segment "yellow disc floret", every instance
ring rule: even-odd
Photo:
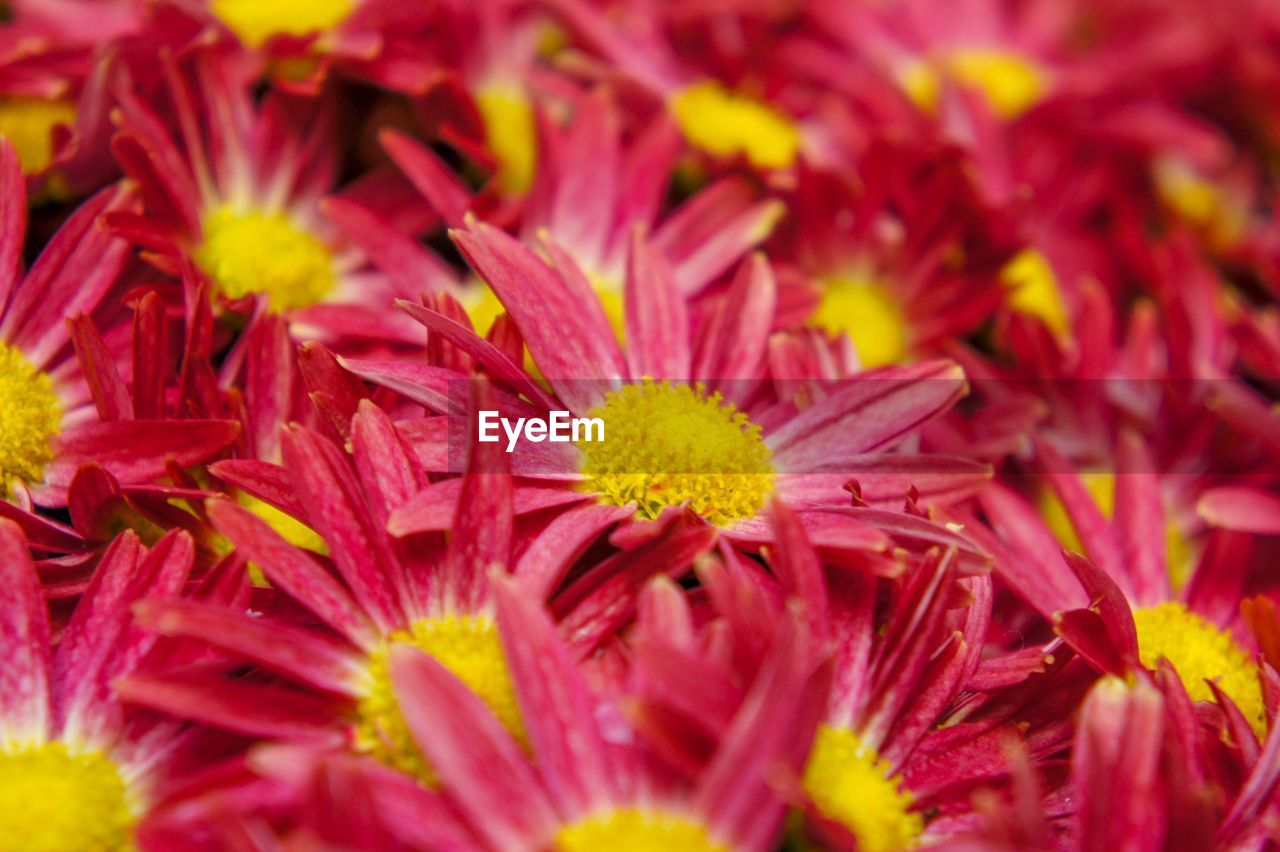
[[[367,683],[358,701],[355,741],[357,749],[428,784],[435,783],[434,773],[418,749],[398,705],[390,678],[389,659],[392,646],[397,643],[412,645],[428,654],[449,670],[490,708],[498,719],[522,743],[525,739],[524,726],[495,621],[487,615],[451,615],[418,620],[408,630],[397,632],[369,658]]]
[[[891,852],[912,847],[923,830],[923,820],[920,814],[911,810],[913,798],[897,781],[889,776],[889,768],[872,749],[865,747],[856,735],[848,730],[824,725],[819,728],[804,774],[804,789],[822,814],[846,827],[856,837],[860,852]]]
[[[212,0],[210,7],[212,12],[248,46],[257,48],[276,35],[302,37],[329,29],[344,21],[354,8],[353,0]]]
[[[240,212],[229,207],[222,207],[205,217],[202,224],[205,239],[195,254],[199,264],[215,281],[221,293],[229,298],[236,299],[255,294],[266,296],[272,309],[280,311],[307,307],[323,299],[335,286],[335,277],[332,254],[322,242],[282,213]]]
[[[863,367],[870,368],[901,363],[908,353],[908,332],[905,318],[898,303],[886,288],[860,275],[834,277],[827,281],[817,309],[809,323],[828,332],[848,334]]]
[[[44,467],[53,458],[52,440],[60,431],[62,408],[54,391],[50,377],[33,366],[17,348],[0,343],[0,481],[6,494],[16,482],[36,482],[42,478]]]
[[[125,782],[115,765],[98,751],[73,752],[59,741],[45,744],[19,746],[0,751],[0,847],[39,852],[96,852],[131,848],[134,819]]]
[[[537,158],[537,138],[533,109],[528,97],[516,85],[494,85],[480,89],[476,96],[476,104],[483,119],[489,145],[498,164],[497,184],[504,193],[515,195],[526,193],[532,184]]]
[[[1211,680],[1233,700],[1261,737],[1266,733],[1265,712],[1257,665],[1229,633],[1189,610],[1182,603],[1169,602],[1136,609],[1134,615],[1138,638],[1139,656],[1143,665],[1153,670],[1161,657],[1173,664],[1192,701],[1213,701],[1213,695],[1205,680]]]
[[[1014,257],[1001,271],[1001,283],[1008,289],[1008,305],[1016,312],[1040,319],[1048,329],[1058,336],[1065,336],[1069,330],[1069,323],[1058,280],[1050,264],[1043,254],[1033,249],[1025,249]]]
[[[770,450],[762,439],[759,427],[717,393],[708,395],[700,384],[696,387],[647,380],[606,394],[605,402],[586,415],[603,420],[605,440],[578,444],[583,452],[582,472],[588,479],[585,488],[596,493],[604,503],[621,506],[634,503],[641,518],[655,519],[663,508],[686,503],[712,524],[724,525],[756,515],[773,489],[774,477]]]
[[[552,847],[559,852],[596,852],[603,849],[614,852],[729,852],[729,845],[713,841],[707,829],[700,821],[674,813],[635,807],[627,807],[594,814],[562,828],[555,837]]]
[[[765,104],[731,92],[713,79],[685,86],[672,98],[671,107],[684,137],[692,145],[718,157],[745,156],[752,165],[764,169],[784,169],[793,165],[799,152],[800,135],[795,123],[786,115]]]
[[[1043,99],[1049,90],[1049,81],[1044,71],[1033,61],[1014,52],[997,48],[962,48],[939,58],[920,58],[906,63],[898,70],[898,81],[909,98],[921,109],[927,112],[936,112],[944,78],[980,92],[997,115],[1006,119],[1014,119]]]
[[[0,98],[0,135],[8,139],[13,146],[20,160],[24,173],[30,175],[42,172],[49,166],[53,156],[51,132],[58,125],[73,125],[76,117],[75,104],[60,100],[14,96]]]

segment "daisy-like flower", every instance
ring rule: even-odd
[[[596,76],[621,77],[656,101],[676,122],[687,145],[712,162],[740,161],[770,177],[791,170],[811,146],[799,117],[811,106],[807,98],[792,91],[784,78],[760,74],[761,62],[770,56],[769,50],[743,52],[734,78],[727,79],[708,61],[709,71],[697,65],[697,52],[679,53],[662,28],[662,19],[650,10],[623,4],[606,15],[605,10],[586,0],[547,0],[546,4],[578,40],[605,60],[596,71]]]
[[[385,0],[274,0],[269,3],[255,3],[250,0],[197,0],[191,3],[166,0],[166,5],[187,16],[208,33],[216,34],[250,54],[280,87],[306,94],[320,92],[331,69],[389,88],[414,93],[426,90],[438,66],[422,48],[437,20],[446,15],[446,10],[428,4],[410,7]]]
[[[579,553],[559,529],[541,530],[526,545],[542,557],[525,566],[511,559],[515,528],[511,478],[498,468],[506,454],[486,443],[468,475],[434,491],[437,511],[452,519],[447,547],[440,536],[421,536],[401,543],[383,531],[391,512],[428,484],[420,464],[383,411],[365,401],[351,426],[354,465],[332,441],[303,427],[290,427],[282,437],[284,468],[259,461],[226,461],[211,467],[213,474],[307,525],[323,541],[327,555],[294,546],[256,513],[222,497],[208,502],[207,515],[245,561],[251,560],[275,589],[315,617],[318,629],[194,602],[163,602],[141,608],[140,621],[161,632],[200,639],[310,688],[306,692],[267,683],[227,680],[216,672],[194,670],[133,677],[119,686],[131,700],[256,736],[348,748],[373,757],[426,783],[434,772],[413,747],[389,677],[389,664],[399,646],[410,646],[432,655],[474,689],[517,737],[525,737],[525,723],[514,700],[508,659],[501,646],[486,572],[494,565],[529,574],[544,564],[570,563]],[[703,525],[687,525],[620,560],[647,560],[661,566],[686,566],[713,536]],[[542,495],[543,507],[564,501],[566,494]]]
[[[1177,553],[1169,547],[1159,482],[1138,439],[1130,433],[1120,441],[1120,466],[1115,476],[1113,517],[1109,520],[1083,481],[1061,458],[1052,458],[1046,475],[1088,558],[1068,552],[1065,560],[1059,557],[1061,545],[1030,505],[1010,489],[995,485],[977,498],[1000,540],[987,541],[979,528],[972,533],[996,556],[996,570],[1014,592],[1048,620],[1073,649],[1100,671],[1123,676],[1132,671],[1155,668],[1161,659],[1169,661],[1193,701],[1218,701],[1244,722],[1250,738],[1263,737],[1272,726],[1260,669],[1250,652],[1239,619],[1240,596],[1249,562],[1240,554],[1241,539],[1226,532],[1210,535],[1187,582],[1174,586],[1169,559]]]
[[[772,779],[797,771],[828,681],[828,671],[798,608],[785,612],[759,671],[704,769],[686,781],[657,764],[612,706],[593,695],[546,612],[511,579],[496,579],[495,598],[514,689],[525,724],[526,740],[517,740],[476,694],[437,660],[407,648],[395,649],[391,658],[392,678],[414,740],[439,776],[439,797],[462,821],[480,849],[547,848],[570,852],[608,848],[675,849],[704,852],[771,849],[780,831],[786,807],[771,785]],[[417,819],[412,808],[380,816],[396,827],[401,819]],[[407,826],[392,833],[406,837]],[[439,812],[439,805],[418,812]]]
[[[563,124],[544,119],[539,126],[539,155],[530,175],[532,187],[520,217],[519,231],[529,242],[543,235],[556,242],[587,278],[619,335],[625,334],[623,306],[629,246],[637,227],[645,230],[653,247],[662,255],[681,294],[692,296],[708,290],[770,234],[785,211],[781,200],[761,197],[759,191],[742,178],[725,177],[699,190],[668,215],[660,215],[678,146],[678,135],[669,121],[657,120],[633,138],[626,138],[616,99],[602,89],[571,99],[572,118]],[[429,149],[393,130],[382,137],[387,152],[449,226],[464,227],[468,211],[488,221],[485,198],[472,196]],[[467,308],[476,329],[484,334],[503,307],[488,286],[451,288]],[[578,167],[583,161],[600,164],[598,172],[586,172]]]
[[[833,847],[896,851],[948,833],[931,823],[950,824],[969,810],[968,797],[979,785],[996,782],[1005,770],[1004,751],[1018,735],[1002,716],[981,714],[982,694],[1005,676],[1008,686],[1042,666],[1031,654],[1011,666],[1008,660],[982,662],[993,597],[990,575],[963,574],[955,549],[906,558],[902,575],[892,581],[823,562],[791,509],[776,500],[770,509],[775,541],[765,552],[774,577],[729,551],[699,564],[698,574],[716,619],[694,632],[690,604],[673,589],[649,588],[637,629],[627,637],[638,693],[633,714],[642,733],[664,746],[661,752],[677,766],[698,765],[699,743],[715,742],[743,693],[732,685],[758,664],[788,594],[802,598],[820,643],[813,652],[833,654],[832,688],[802,772],[790,780],[793,799],[809,817],[802,832],[808,840]]]
[[[914,354],[936,351],[939,343],[965,335],[994,312],[1002,301],[1001,275],[1013,260],[1017,246],[1010,225],[1002,213],[985,204],[972,186],[958,151],[941,152],[882,142],[873,145],[860,161],[859,182],[846,172],[802,172],[781,236],[806,278],[805,299],[799,300],[797,318],[831,333],[848,334],[865,369],[903,363]],[[1016,292],[1010,298],[1013,308],[1022,305]]]
[[[850,519],[812,510],[849,505],[848,482],[857,480],[865,504],[897,503],[915,485],[923,501],[957,499],[985,482],[984,467],[958,460],[883,454],[921,424],[945,410],[965,391],[964,375],[952,363],[936,361],[882,371],[845,382],[815,383],[799,396],[810,405],[771,396],[766,364],[772,353],[784,376],[791,372],[787,349],[769,350],[776,286],[768,263],[761,256],[744,263],[725,297],[697,329],[663,259],[639,236],[632,245],[625,288],[626,355],[622,351],[601,304],[572,260],[553,242],[542,244],[554,267],[514,239],[485,224],[453,234],[459,248],[509,311],[535,364],[554,392],[552,397],[505,354],[441,312],[405,302],[402,307],[434,333],[473,357],[493,378],[527,400],[498,406],[509,413],[536,414],[558,409],[605,422],[605,440],[577,445],[517,442],[512,452],[512,471],[590,497],[597,507],[625,507],[638,520],[655,520],[668,508],[684,505],[731,536],[752,543],[769,538],[760,513],[770,495],[781,495],[817,524],[830,527],[822,543],[855,551],[885,547],[884,535]],[[440,415],[415,443],[437,470],[459,469],[448,442],[449,386],[462,377],[446,370],[346,359],[342,363],[358,375],[402,393]],[[392,529],[401,535],[433,527],[434,509],[410,502],[391,518]]]
[[[5,204],[0,216],[0,413],[0,478],[6,497],[21,504],[62,505],[70,480],[81,463],[98,462],[126,482],[148,481],[163,472],[166,457],[185,465],[213,456],[235,437],[235,424],[215,421],[188,421],[180,431],[159,419],[134,419],[131,412],[112,418],[101,417],[94,407],[93,390],[85,377],[93,368],[76,360],[68,346],[71,336],[65,318],[79,312],[94,312],[115,283],[127,259],[128,245],[108,234],[97,221],[104,213],[125,212],[133,203],[127,189],[113,186],[83,204],[53,238],[25,276],[20,269],[27,214],[23,179],[14,148],[0,141],[0,182]]]
[[[379,307],[399,295],[388,279],[367,268],[362,256],[323,214],[323,199],[336,180],[337,152],[332,139],[332,104],[272,96],[255,109],[246,85],[227,56],[203,51],[191,62],[191,76],[175,66],[168,69],[169,97],[178,116],[176,139],[151,107],[127,92],[120,92],[120,130],[112,143],[122,166],[139,184],[144,211],[110,216],[111,227],[145,250],[145,257],[157,267],[176,276],[206,279],[221,305],[232,310],[279,312],[289,318],[293,331],[315,339],[419,342],[412,324]]]
[[[91,850],[131,848],[137,827],[153,805],[166,796],[200,750],[200,731],[124,706],[112,695],[111,682],[138,668],[158,638],[131,625],[130,605],[141,596],[174,597],[182,590],[192,565],[193,545],[184,533],[170,534],[148,552],[131,532],[122,533],[103,554],[89,586],[55,644],[51,640],[49,617],[36,572],[21,534],[8,520],[0,520],[1,630],[7,649],[0,667],[0,833],[31,850]]]

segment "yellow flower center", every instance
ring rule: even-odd
[[[799,130],[791,118],[767,105],[732,92],[713,80],[705,80],[685,87],[672,97],[671,106],[678,124],[686,140],[692,145],[718,157],[730,157],[743,153],[752,165],[764,169],[783,169],[791,167],[797,158],[800,142]]]
[[[479,90],[476,96],[476,104],[483,119],[489,144],[498,164],[497,186],[506,194],[517,195],[527,192],[532,183],[537,160],[537,139],[533,109],[529,100],[520,88],[514,85],[492,85]]]
[[[1191,699],[1197,701],[1213,701],[1213,694],[1204,680],[1212,680],[1233,700],[1261,737],[1265,736],[1266,726],[1261,684],[1256,664],[1230,634],[1190,611],[1181,603],[1170,602],[1134,610],[1134,617],[1138,636],[1139,656],[1143,665],[1154,669],[1159,659],[1166,658],[1174,666]]]
[[[823,815],[838,822],[855,835],[861,852],[891,852],[911,847],[923,831],[923,820],[920,814],[911,810],[914,798],[897,781],[889,777],[889,768],[872,749],[866,748],[850,730],[822,725],[818,730],[804,773],[803,784],[806,792]]]
[[[0,98],[0,136],[7,138],[14,147],[25,173],[29,175],[41,173],[49,166],[53,156],[51,132],[58,125],[73,125],[76,117],[75,105],[66,101],[16,96]]]
[[[450,615],[415,621],[408,630],[395,632],[385,645],[371,655],[367,670],[369,681],[358,702],[355,744],[357,749],[428,784],[436,783],[434,773],[419,750],[398,705],[390,679],[389,658],[391,649],[396,642],[411,645],[428,654],[451,672],[480,698],[511,733],[523,743],[526,735],[496,623],[487,615]]]
[[[586,414],[604,421],[605,441],[579,443],[584,455],[581,472],[589,478],[585,486],[607,504],[622,506],[635,502],[639,516],[652,520],[666,507],[687,503],[710,523],[723,525],[756,515],[773,489],[774,477],[770,451],[762,439],[759,427],[718,393],[707,395],[704,389],[647,380],[607,393],[604,403]]]
[[[1035,249],[1024,249],[1005,265],[1000,274],[1001,282],[1008,291],[1008,304],[1011,309],[1027,316],[1040,319],[1049,330],[1059,337],[1067,335],[1069,331],[1069,324],[1058,280],[1046,257]]]
[[[954,51],[939,62],[919,60],[905,66],[899,76],[899,82],[908,95],[923,111],[932,112],[936,110],[944,77],[981,92],[996,114],[1006,119],[1014,119],[1044,98],[1048,90],[1048,79],[1044,71],[1030,59],[1014,52],[995,48],[973,48]]]
[[[305,36],[331,28],[342,22],[354,9],[354,0],[212,0],[210,9],[247,46],[258,47],[276,35]]]
[[[1183,533],[1173,518],[1168,518],[1165,525],[1166,564],[1171,586],[1175,591],[1181,589],[1190,577],[1195,564],[1196,555],[1192,544]],[[1040,513],[1049,529],[1067,549],[1078,552],[1084,552],[1084,548],[1064,505],[1052,489],[1046,487],[1040,493],[1038,501]],[[1113,473],[1095,471],[1080,474],[1081,481],[1105,517],[1110,518],[1114,515],[1115,493],[1115,477]]]
[[[871,368],[903,362],[908,352],[908,332],[904,315],[898,303],[886,288],[860,275],[839,276],[828,280],[816,311],[810,320],[811,324],[832,333],[848,335],[864,367]]]
[[[233,496],[237,503],[264,521],[286,541],[296,547],[327,556],[330,552],[327,544],[321,536],[311,528],[295,518],[272,505],[246,492],[236,491]],[[269,587],[270,583],[260,567],[256,563],[250,562],[246,566],[251,582],[258,587]],[[218,536],[219,553],[229,553],[235,547],[224,537]]]
[[[294,223],[283,213],[239,212],[223,206],[204,218],[202,225],[205,240],[195,254],[200,266],[213,278],[221,292],[229,298],[237,299],[254,294],[266,295],[273,310],[280,311],[306,307],[319,302],[333,289],[336,280],[331,252],[320,240]]]
[[[125,782],[115,765],[102,753],[95,751],[72,753],[62,742],[53,742],[41,745],[26,745],[0,752],[0,843],[3,847],[41,852],[70,852],[126,849],[131,846],[134,819]]]
[[[0,481],[6,494],[16,482],[33,482],[41,480],[45,466],[53,457],[52,440],[60,431],[62,409],[49,376],[32,365],[16,347],[0,343]]]
[[[1216,247],[1228,247],[1236,243],[1247,226],[1248,213],[1239,205],[1231,203],[1228,197],[1217,185],[1201,176],[1188,164],[1176,158],[1165,157],[1157,161],[1153,171],[1156,189],[1162,202],[1176,215],[1206,233]]]
[[[562,828],[555,837],[553,847],[558,852],[595,852],[606,849],[616,852],[729,852],[729,846],[712,840],[705,826],[700,822],[684,816],[656,810],[628,807],[592,815]]]

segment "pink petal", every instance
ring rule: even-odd
[[[664,258],[649,245],[638,228],[631,237],[625,285],[627,360],[630,375],[683,380],[689,378],[691,360],[689,318],[683,295],[676,289],[670,268]]]
[[[1212,525],[1226,529],[1263,535],[1280,535],[1280,496],[1270,492],[1247,486],[1220,486],[1208,490],[1202,494],[1196,505],[1197,513]]]
[[[237,422],[216,420],[154,421],[130,420],[73,427],[54,439],[55,459],[46,470],[46,482],[55,487],[67,487],[79,464],[96,461],[123,484],[147,482],[165,473],[165,463],[171,460],[181,467],[189,467],[206,460],[229,446],[239,433],[240,426]]]
[[[50,634],[47,609],[27,544],[18,526],[9,520],[0,520],[0,641],[5,649],[5,659],[0,665],[0,728],[6,741],[42,740],[51,735],[50,676]],[[0,158],[10,151],[6,141],[0,148]]]

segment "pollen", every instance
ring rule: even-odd
[[[712,839],[702,822],[682,815],[647,808],[627,807],[592,815],[564,827],[556,835],[553,846],[557,852],[593,852],[606,849],[616,852],[667,852],[674,849],[683,852],[729,852],[729,846]]]
[[[1213,695],[1205,680],[1211,680],[1234,701],[1261,738],[1266,734],[1266,725],[1261,683],[1256,664],[1230,634],[1189,610],[1182,603],[1169,602],[1134,610],[1138,638],[1139,656],[1143,666],[1154,668],[1161,657],[1173,664],[1192,701],[1213,701]]]
[[[915,60],[904,66],[898,76],[900,85],[915,104],[927,113],[936,111],[944,78],[979,91],[997,115],[1006,119],[1014,119],[1044,99],[1049,87],[1046,73],[1031,60],[1011,51],[994,48],[967,48],[954,51],[939,61]]]
[[[14,96],[0,98],[0,136],[7,138],[14,147],[25,173],[29,175],[41,173],[50,165],[53,155],[51,132],[59,125],[73,125],[76,117],[75,105],[66,101],[50,99]]]
[[[511,734],[524,743],[526,735],[496,623],[489,615],[452,615],[416,620],[408,630],[395,632],[386,644],[371,655],[367,670],[367,684],[358,702],[355,744],[357,750],[431,785],[436,781],[434,773],[418,749],[396,699],[390,679],[390,650],[395,643],[412,645],[428,654],[449,670],[484,702]]]
[[[332,28],[346,19],[354,8],[353,0],[212,0],[210,6],[212,13],[224,23],[246,46],[259,47],[273,37],[280,35],[303,37]]]
[[[282,311],[307,307],[320,301],[333,290],[336,280],[331,252],[322,242],[283,213],[240,212],[228,207],[222,207],[206,217],[202,223],[204,239],[195,256],[202,269],[213,278],[222,294],[231,299],[238,299],[257,294],[265,296],[273,310]]]
[[[589,479],[585,486],[607,504],[621,506],[635,503],[639,516],[654,520],[665,507],[687,504],[711,524],[724,525],[753,516],[762,508],[775,483],[770,450],[762,439],[759,427],[718,393],[708,395],[701,384],[695,387],[646,380],[608,393],[604,402],[585,416],[604,420],[605,441],[578,444],[583,453],[582,473]]]
[[[67,852],[126,849],[131,848],[134,817],[130,807],[127,787],[117,767],[104,755],[97,751],[73,752],[59,741],[45,744],[20,746],[0,752],[0,835],[6,848],[12,843],[32,852]]]
[[[537,161],[537,137],[533,110],[529,100],[518,87],[511,85],[494,85],[480,89],[476,96],[476,103],[483,120],[489,145],[498,163],[497,182],[499,189],[509,195],[521,195],[528,191],[532,184]]]
[[[794,165],[799,151],[800,133],[793,120],[770,106],[732,92],[714,80],[706,80],[685,87],[672,98],[671,106],[684,137],[692,145],[718,157],[731,157],[743,154],[754,167],[764,169],[785,169]]]
[[[923,831],[923,819],[919,813],[912,811],[913,797],[889,776],[889,767],[851,731],[823,725],[819,729],[804,773],[803,786],[814,804],[824,816],[841,824],[855,836],[861,852],[891,852],[912,847]]]
[[[1153,172],[1155,186],[1161,200],[1169,210],[1187,222],[1205,232],[1216,246],[1224,248],[1236,244],[1247,226],[1247,212],[1232,204],[1225,193],[1216,185],[1198,174],[1186,163],[1175,158],[1166,157],[1156,161]]]
[[[1043,254],[1033,249],[1025,249],[1014,257],[1001,271],[1000,280],[1008,292],[1008,303],[1011,309],[1024,315],[1040,319],[1051,332],[1061,337],[1069,333],[1069,324],[1058,279],[1047,259]]]
[[[49,376],[32,365],[16,347],[0,343],[0,481],[6,494],[16,482],[35,482],[41,479],[45,466],[53,457],[52,440],[60,431],[62,409]]]
[[[829,332],[848,334],[864,369],[901,363],[908,353],[908,331],[905,317],[899,304],[885,287],[862,276],[852,275],[832,278],[827,281],[822,297],[810,323]]]

